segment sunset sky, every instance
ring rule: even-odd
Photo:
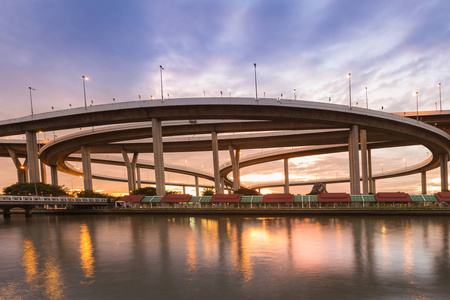
[[[88,100],[96,104],[131,101],[160,96],[159,65],[164,65],[164,90],[173,98],[206,96],[220,96],[220,91],[229,96],[250,97],[254,95],[254,62],[258,67],[258,90],[267,97],[294,98],[293,89],[297,90],[297,99],[322,102],[348,104],[348,72],[352,73],[352,105],[365,106],[365,87],[368,87],[369,108],[391,112],[415,111],[416,107],[415,91],[419,91],[419,110],[435,110],[439,102],[438,82],[442,83],[443,109],[450,109],[447,86],[450,81],[450,34],[450,1],[362,1],[330,0],[304,1],[101,1],[50,1],[0,0],[0,121],[30,114],[28,86],[35,88],[33,99],[35,113],[67,109],[84,105],[81,75],[91,77],[86,87]],[[291,178],[329,178],[348,175],[348,153],[293,159],[290,163]],[[374,173],[392,169],[401,168],[404,164],[411,165],[427,158],[428,150],[420,146],[373,151]],[[283,179],[283,163],[279,161],[242,169],[241,174],[243,183]],[[420,185],[420,175],[376,182],[378,191],[402,191],[417,193]],[[195,167],[212,168],[212,155],[201,153],[186,154],[166,154],[166,162]],[[18,181],[11,158],[1,158],[0,163],[0,188]],[[127,185],[94,180],[94,188],[110,192],[126,191]],[[81,179],[60,175],[60,184],[80,189]],[[106,169],[94,165],[93,172],[123,176],[123,168]],[[440,186],[437,170],[428,173],[429,188]],[[348,183],[328,186],[328,191],[349,191]],[[187,180],[192,183],[194,179],[168,173],[165,180]],[[291,188],[292,193],[308,193],[312,186]],[[337,174],[324,174],[324,166],[333,166]],[[230,158],[226,151],[220,153],[220,162],[224,163]],[[153,178],[153,171],[143,171],[143,178]],[[243,151],[244,156],[261,150]],[[146,159],[151,159],[151,155],[142,155]]]

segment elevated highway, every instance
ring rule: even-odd
[[[129,128],[106,132],[90,135],[58,139],[42,147],[40,156],[43,161],[51,166],[53,176],[57,170],[64,170],[64,161],[70,154],[80,152],[83,163],[83,173],[86,189],[92,189],[92,174],[90,170],[90,153],[122,153],[125,163],[132,174],[137,162],[137,154],[146,151],[153,152],[157,191],[162,194],[165,186],[163,153],[173,151],[212,151],[215,188],[219,191],[223,190],[225,183],[218,164],[218,150],[229,148],[235,188],[239,186],[239,149],[321,145],[339,145],[346,144],[349,155],[350,183],[350,193],[360,194],[360,167],[363,175],[363,190],[367,190],[368,182],[367,148],[373,143],[389,146],[395,144],[422,145],[428,148],[434,157],[434,165],[439,164],[441,168],[442,190],[448,189],[448,178],[447,164],[450,147],[450,136],[436,126],[393,114],[354,107],[317,102],[268,99],[230,98],[195,98],[193,99],[174,99],[163,101],[142,101],[102,105],[41,114],[0,122],[0,136],[5,136],[25,133],[27,142],[27,158],[29,165],[30,180],[35,181],[39,179],[36,132],[41,130],[45,131],[129,123]],[[190,136],[208,136],[199,139],[187,138],[177,140],[176,136]],[[228,133],[241,133],[242,137],[221,138]],[[437,118],[423,114],[422,119],[430,123]],[[146,142],[127,143],[135,139],[152,139]],[[440,113],[440,118],[444,119],[448,112]],[[133,153],[133,159],[128,158],[128,153]],[[442,127],[445,131],[445,122],[441,120]],[[360,147],[362,155],[360,160],[358,154]],[[262,133],[252,137],[258,131]],[[304,130],[315,130],[308,133]]]

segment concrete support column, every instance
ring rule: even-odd
[[[36,132],[32,131],[26,131],[25,135],[26,135],[27,156],[29,168],[29,178],[31,183],[38,182],[39,182],[39,165],[38,150],[37,143]]]
[[[359,160],[359,130],[357,125],[352,125],[350,132],[349,146],[350,172],[351,194],[356,195],[360,194],[360,183]]]
[[[86,146],[81,146],[82,166],[83,172],[84,188],[86,191],[89,190],[93,190],[92,173],[91,165],[90,152],[90,148]]]
[[[184,194],[186,194],[186,186],[182,186],[183,195]]]
[[[361,163],[362,179],[363,195],[367,195],[369,190],[368,183],[368,169],[367,148],[367,134],[366,130],[360,130],[360,136],[361,142],[360,140],[361,146]]]
[[[236,191],[240,188],[239,171],[239,160],[240,152],[238,148],[235,148],[231,145],[229,145],[230,160],[232,165],[233,177],[233,190]]]
[[[288,158],[285,158],[284,161],[284,174],[285,180],[284,189],[284,193],[289,193],[289,171],[288,162]]]
[[[221,185],[220,182],[221,180],[219,172],[219,162],[218,143],[217,132],[212,132],[211,135],[212,144],[213,164],[214,174],[215,190],[216,194],[223,193],[223,189],[221,189]]]
[[[137,185],[137,189],[140,189],[141,187],[141,178],[140,167],[137,167],[136,165],[136,173]]]
[[[127,171],[128,187],[128,188],[130,192],[135,190],[136,188],[136,167],[138,156],[139,153],[134,153],[131,162],[126,151],[122,149],[122,154]]]
[[[372,171],[372,164],[371,149],[368,149],[367,153],[368,163],[368,173],[369,189],[369,193],[374,193],[374,187]]]
[[[426,173],[427,172],[423,171],[421,173],[421,184],[422,194],[425,195],[427,194],[427,184]]]
[[[448,191],[448,153],[441,153],[440,156],[440,168],[441,186],[441,191]]]
[[[10,208],[5,208],[1,209],[3,210],[3,217],[6,218],[10,218],[11,214],[10,212]]]
[[[23,164],[24,169],[22,170],[24,170],[24,174],[25,180],[24,182],[29,182],[28,173],[28,158],[26,158]]]
[[[46,171],[45,164],[41,161],[43,160],[40,160],[40,164],[41,178],[41,182],[45,184],[47,183],[46,179],[47,175],[46,177]]]
[[[153,142],[154,162],[155,170],[156,192],[156,196],[163,196],[165,193],[165,185],[164,162],[164,158],[162,136],[162,131],[161,120],[154,118],[152,118],[152,132]]]
[[[196,196],[200,196],[199,185],[199,181],[198,176],[195,176],[195,182]]]
[[[354,177],[353,170],[354,172],[353,163],[354,162],[353,155],[354,157],[353,152],[352,141],[351,128],[349,132],[348,145],[349,163],[349,174],[350,194],[354,194],[354,184],[353,179]]]
[[[376,194],[376,182],[374,178],[373,181],[373,194]]]
[[[58,179],[57,170],[57,166],[52,165],[50,166],[51,178],[51,184],[54,186],[58,186]]]
[[[225,179],[226,178],[222,177],[220,179],[220,191],[217,193],[224,194],[225,188]]]
[[[25,183],[26,181],[26,167],[20,163],[20,162],[16,154],[13,150],[8,148],[7,150],[11,158],[12,159],[17,171],[17,176],[19,184],[20,183]]]

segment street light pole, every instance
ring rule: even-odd
[[[85,109],[87,109],[86,94],[85,82],[88,80],[89,80],[89,78],[83,75],[82,77],[83,81],[83,85],[84,97]]]
[[[33,110],[32,95],[32,90],[36,90],[34,88],[30,87],[29,88],[30,96],[31,112],[32,118],[34,115]]]
[[[352,104],[351,103],[351,73],[348,73],[349,85],[349,106],[351,109]]]
[[[367,87],[365,87],[366,97],[366,107],[368,110],[368,92]]]
[[[255,79],[255,95],[256,93],[255,98],[257,102],[258,100],[257,85],[257,80],[256,67],[256,63],[254,63],[254,67]]]
[[[294,99],[295,101],[297,97],[296,94],[296,89],[294,89]]]
[[[418,113],[418,92],[416,92],[416,108],[417,116],[416,114],[417,122],[419,120]]]
[[[160,65],[160,71],[161,87],[161,98],[162,102],[164,100],[163,95],[163,85],[162,74],[162,70],[163,70],[165,69],[161,66],[163,65]]]
[[[439,89],[440,101],[440,110],[442,113],[442,108],[441,93],[441,83],[438,84]]]

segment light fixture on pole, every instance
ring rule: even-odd
[[[258,101],[257,85],[257,80],[256,67],[256,63],[254,63],[254,67],[255,79],[255,100]]]
[[[160,71],[161,87],[161,98],[162,102],[164,100],[163,97],[163,84],[162,75],[162,71],[165,69],[161,66],[163,65],[160,65]]]
[[[417,115],[416,113],[417,122],[419,120],[418,113],[418,92],[416,92],[416,109]]]
[[[351,73],[348,73],[347,78],[348,76],[349,82],[349,106],[351,109],[352,104],[351,103]]]
[[[440,110],[442,113],[442,108],[441,93],[441,83],[438,84],[439,89],[440,101]]]
[[[294,100],[296,100],[296,89],[294,89]]]
[[[29,86],[30,96],[31,112],[32,118],[34,115],[33,109],[32,96],[32,90],[36,90],[34,88],[30,87]]]
[[[82,77],[83,81],[83,85],[84,97],[85,109],[87,109],[86,94],[85,82],[90,79],[88,77],[83,75]]]
[[[366,107],[368,110],[368,92],[367,87],[365,87],[366,99]]]

